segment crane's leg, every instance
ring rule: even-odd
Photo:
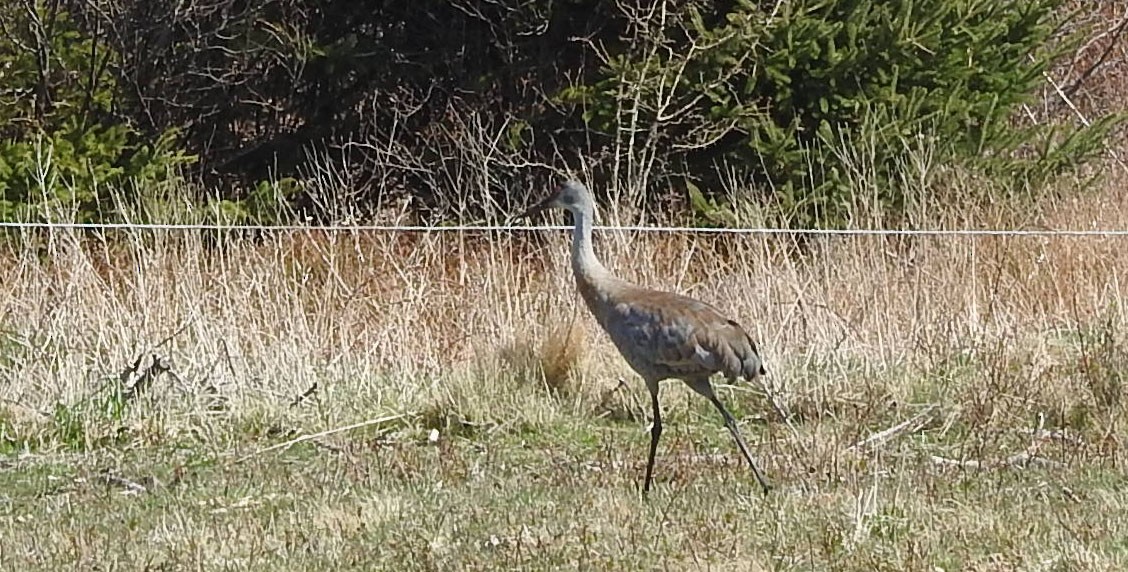
[[[726,428],[730,431],[743,455],[749,464],[756,479],[766,494],[770,491],[770,487],[765,477],[758,467],[740,433],[734,418],[730,414],[716,395],[711,384],[708,379],[687,380],[688,385],[697,392],[710,400],[723,417]]]
[[[651,439],[643,489],[644,494],[649,492],[652,480],[652,473],[655,460],[658,443],[662,432],[662,427],[661,414],[659,402],[659,385],[657,381],[646,380],[647,386],[651,394],[652,408],[652,416]]]

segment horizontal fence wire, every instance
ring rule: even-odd
[[[572,230],[572,225],[526,226],[502,225],[467,225],[445,226],[407,225],[241,225],[110,223],[0,222],[0,228],[19,229],[195,231],[252,232],[403,232],[407,233],[478,232],[531,232]],[[597,231],[653,233],[795,235],[870,236],[997,236],[1033,237],[1128,237],[1128,229],[864,229],[720,228],[692,227],[596,225],[592,228]]]

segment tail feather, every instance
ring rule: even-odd
[[[745,363],[743,368],[742,375],[747,381],[751,381],[759,376],[765,375],[767,372],[758,355],[748,359]]]
[[[761,375],[764,375],[768,372],[763,364],[763,360],[759,353],[758,347],[755,342],[748,333],[741,328],[749,347],[751,354],[746,361],[744,373],[745,378],[750,381],[754,378]]]
[[[730,319],[726,322],[730,329],[726,332],[727,342],[727,349],[726,353],[732,361],[725,367],[726,375],[738,376],[743,378],[747,381],[751,381],[757,377],[768,373],[765,368],[756,343],[744,328],[738,323]]]

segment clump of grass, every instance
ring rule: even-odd
[[[1081,357],[1078,367],[1098,409],[1104,413],[1112,415],[1122,412],[1125,404],[1125,393],[1128,388],[1128,347],[1117,322],[1110,315],[1091,334],[1079,336]]]
[[[565,396],[574,395],[577,391],[577,380],[580,364],[585,354],[586,342],[585,330],[577,326],[574,321],[554,325],[541,340],[537,356],[538,366],[546,387],[552,392]]]
[[[417,421],[423,428],[439,430],[444,437],[456,436],[470,437],[486,426],[486,422],[468,418],[462,406],[452,395],[447,394],[424,405],[417,415]]]
[[[521,335],[498,351],[498,356],[501,367],[518,380],[540,382],[551,394],[561,397],[574,397],[578,391],[580,365],[585,355],[586,333],[573,319],[550,325],[545,333],[537,337]]]
[[[1096,435],[1100,437],[1116,433],[1125,421],[1125,415],[1128,411],[1128,376],[1125,372],[1128,367],[1128,344],[1123,333],[1123,326],[1112,311],[1091,322],[1078,323],[1071,336],[1067,361],[1061,369],[1064,380],[1070,382],[1071,392],[1070,399],[1064,401],[1055,413],[1055,421],[1061,425]]]

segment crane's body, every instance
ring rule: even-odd
[[[674,293],[644,288],[617,277],[605,268],[595,255],[592,240],[592,226],[594,222],[594,200],[585,186],[569,180],[557,192],[522,215],[527,216],[544,209],[554,207],[567,209],[573,214],[574,224],[571,260],[578,291],[596,320],[634,371],[644,378],[651,396],[653,421],[650,448],[643,490],[649,492],[656,450],[662,429],[659,401],[659,382],[666,379],[679,379],[710,400],[719,411],[762,488],[767,492],[769,487],[747,448],[733,418],[715,395],[710,378],[719,372],[731,381],[740,378],[750,381],[766,373],[753,340],[737,322],[727,318],[716,308],[701,301]]]

